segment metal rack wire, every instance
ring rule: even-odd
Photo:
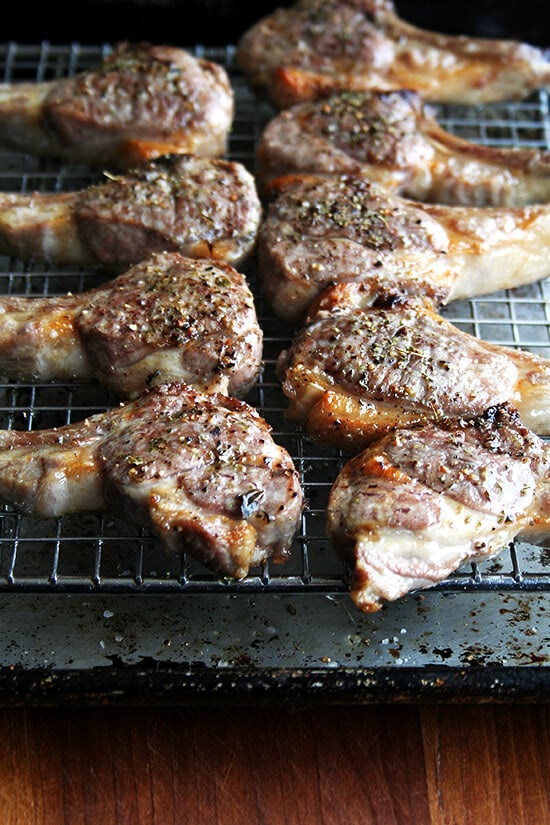
[[[259,319],[264,331],[264,369],[257,385],[247,398],[272,425],[274,438],[289,450],[302,477],[307,503],[291,560],[281,566],[270,564],[253,571],[245,581],[227,585],[186,555],[168,555],[152,534],[103,514],[86,514],[39,522],[19,515],[6,506],[0,513],[0,591],[36,593],[97,592],[109,593],[250,592],[343,593],[349,588],[349,571],[328,545],[324,524],[326,503],[330,487],[345,459],[338,451],[321,448],[285,419],[286,403],[275,374],[275,362],[281,350],[289,344],[293,331],[273,315],[259,293],[253,260],[245,268],[255,294]],[[485,340],[523,348],[550,357],[550,285],[544,282],[448,306],[443,312],[459,327]],[[441,107],[437,114],[443,128],[484,144],[550,148],[550,119],[547,94],[542,92],[525,102],[480,108]],[[97,385],[75,384],[0,384],[0,427],[41,428],[63,425],[110,407],[110,395]],[[435,587],[440,590],[547,590],[550,586],[550,560],[546,549],[517,542],[491,563],[466,567]],[[57,46],[46,42],[38,45],[7,44],[0,48],[0,76],[5,81],[45,80],[81,71],[97,63],[110,46]],[[13,152],[0,151],[0,189],[17,192],[74,190],[95,181],[92,171],[79,166],[38,159]],[[193,47],[194,52],[227,66],[236,94],[236,115],[228,155],[254,171],[255,148],[262,128],[273,113],[268,104],[256,99],[234,66],[234,49]],[[91,288],[102,280],[98,272],[36,265],[0,257],[0,294],[51,295]]]

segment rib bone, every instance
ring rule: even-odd
[[[253,176],[241,164],[219,159],[206,159],[188,155],[171,155],[146,162],[124,174],[108,175],[100,182],[77,192],[17,194],[0,193],[0,251],[24,260],[44,261],[61,265],[96,265],[120,271],[158,251],[177,251],[189,257],[207,257],[236,265],[251,253],[255,243],[261,216],[261,207]]]
[[[0,297],[0,374],[14,380],[97,380],[121,397],[132,397],[154,384],[176,380],[192,384],[201,390],[220,391],[243,397],[258,379],[262,358],[262,333],[257,320],[253,296],[244,276],[229,265],[201,259],[189,259],[177,253],[157,253],[114,280],[83,293],[44,297]]]
[[[337,179],[289,175],[277,180],[271,189],[280,193],[271,203],[258,237],[258,258],[263,289],[277,314],[291,321],[301,321],[310,305],[327,286],[336,282],[377,278],[385,271],[405,291],[432,295],[435,301],[444,303],[534,282],[550,275],[550,203],[520,207],[468,207],[428,204],[388,195],[377,186],[358,176],[342,176]]]
[[[283,390],[289,401],[288,416],[305,427],[309,434],[319,442],[351,452],[356,452],[395,428],[454,418],[467,419],[482,415],[488,408],[507,402],[516,406],[527,426],[541,435],[550,435],[550,361],[529,352],[484,342],[460,330],[435,312],[431,301],[405,299],[400,293],[370,284],[353,285],[343,284],[327,290],[316,305],[316,311],[278,359],[277,367]]]
[[[40,156],[51,156],[103,167],[124,169],[151,158],[172,153],[191,153],[207,157],[218,157],[225,153],[234,113],[234,97],[227,73],[221,65],[194,56],[182,49],[163,45],[120,43],[94,68],[70,77],[45,81],[0,83],[0,143],[17,151]]]
[[[391,90],[411,87],[429,101],[464,103],[482,103],[506,99],[523,98],[536,88],[550,85],[550,66],[542,49],[515,41],[444,35],[416,27],[397,17],[392,0],[299,0],[288,8],[279,8],[250,27],[239,40],[237,55],[238,61],[251,86],[262,94],[267,94],[276,107],[284,108],[303,100],[321,97],[340,89],[364,90],[368,89]]]
[[[550,152],[540,149],[485,146],[458,137],[441,128],[430,110],[424,106],[419,94],[409,90],[399,90],[392,92],[340,92],[322,100],[304,102],[277,114],[264,128],[257,149],[257,172],[259,181],[266,187],[273,178],[290,173],[310,173],[328,175],[361,174],[384,187],[387,191],[417,200],[451,204],[485,206],[519,206],[550,201]]]
[[[303,505],[298,475],[288,453],[274,442],[268,425],[253,408],[241,401],[218,394],[201,394],[184,384],[165,384],[124,406],[100,413],[78,423],[41,431],[0,431],[0,499],[35,518],[51,518],[74,512],[101,511],[153,529],[169,551],[186,551],[220,575],[239,579],[247,575],[249,568],[271,557],[278,562],[288,557]]]

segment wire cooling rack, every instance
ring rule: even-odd
[[[307,503],[291,560],[283,565],[267,564],[253,571],[245,581],[228,585],[186,555],[168,554],[150,532],[105,515],[91,513],[40,522],[20,515],[5,506],[0,513],[0,591],[36,593],[75,592],[130,593],[210,592],[347,593],[350,571],[331,549],[325,536],[325,512],[329,490],[345,460],[340,452],[315,445],[303,431],[286,421],[286,402],[275,374],[275,363],[280,351],[290,343],[293,330],[271,313],[259,290],[253,259],[244,268],[254,291],[259,319],[264,332],[264,368],[257,385],[247,398],[272,425],[274,439],[289,450],[300,473]],[[485,340],[525,349],[550,357],[549,283],[545,282],[454,304],[443,311],[460,328]],[[99,385],[74,382],[70,384],[0,384],[0,427],[25,429],[61,426],[109,408],[113,400]],[[525,102],[485,107],[439,107],[438,120],[445,129],[468,139],[492,145],[550,148],[550,119],[547,94],[542,91]],[[546,548],[519,543],[509,546],[494,562],[466,567],[437,585],[435,590],[548,590],[550,583],[550,559]],[[46,80],[73,74],[95,65],[111,47],[107,44],[96,46],[67,45],[62,47],[45,42],[38,45],[7,44],[0,48],[0,77],[6,81]],[[261,131],[273,112],[269,105],[254,96],[234,65],[234,47],[211,48],[195,46],[190,51],[225,65],[230,75],[236,96],[236,115],[229,143],[229,156],[254,172],[256,147]],[[96,180],[87,167],[38,159],[14,152],[0,151],[0,190],[17,192],[77,190]],[[0,293],[18,295],[50,295],[81,291],[97,285],[102,277],[93,271],[28,264],[0,256]]]

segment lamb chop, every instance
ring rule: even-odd
[[[259,93],[267,96],[276,107],[284,108],[304,100],[318,98],[342,89],[366,90],[370,89],[389,90],[412,88],[429,101],[476,104],[525,97],[536,88],[550,85],[550,65],[544,52],[537,47],[515,41],[444,35],[416,27],[399,18],[391,0],[299,0],[288,8],[279,8],[259,20],[245,32],[238,43],[237,60],[251,87]]]
[[[257,150],[257,176],[262,185],[283,174],[310,173],[327,175],[360,174],[384,187],[387,191],[417,200],[462,205],[518,206],[550,200],[550,152],[538,149],[498,148],[477,144],[453,135],[440,127],[430,109],[424,105],[419,94],[408,89],[388,92],[366,91],[342,91],[322,100],[307,101],[280,112],[269,121],[261,134]]]
[[[6,82],[0,85],[0,143],[17,151],[115,169],[125,169],[151,158],[172,153],[191,153],[207,157],[224,155],[234,114],[234,95],[227,73],[222,66],[171,46],[123,42],[117,44],[95,68],[65,78],[30,82]]]
[[[430,300],[404,298],[403,293],[382,287],[344,284],[327,290],[318,303],[316,313],[295,337],[290,347],[279,354],[277,369],[285,396],[289,399],[288,416],[302,425],[316,441],[350,452],[356,452],[395,428],[422,424],[451,417],[467,419],[481,415],[490,407],[507,402],[515,404],[527,426],[541,435],[550,435],[550,361],[531,353],[485,342],[460,330],[436,313]]]
[[[505,405],[488,410],[482,417],[394,431],[347,462],[332,487],[327,510],[327,530],[335,549],[355,564],[351,588],[352,598],[362,611],[372,612],[416,589],[427,588],[444,579],[464,564],[492,558],[515,538],[533,542],[547,540],[550,530],[550,447],[525,427],[514,410]]]
[[[172,383],[153,389],[132,402],[72,424],[41,431],[0,430],[0,499],[22,512],[43,520],[71,513],[99,510],[152,529],[170,552],[186,551],[221,576],[240,579],[247,575],[250,567],[271,558],[281,562],[291,553],[291,543],[301,515],[302,497],[298,474],[288,453],[273,440],[270,426],[255,410],[244,402],[217,393],[203,394],[184,384]]]
[[[258,262],[263,291],[278,315],[293,322],[300,321],[310,305],[327,286],[343,281],[372,279],[384,271],[400,283],[403,290],[419,294],[430,294],[436,303],[444,303],[538,281],[550,274],[550,259],[547,250],[550,240],[550,204],[515,207],[470,207],[428,204],[388,195],[380,187],[360,176],[341,176],[337,179],[288,175],[272,183],[271,193],[280,192],[270,204],[258,236]]]
[[[125,173],[114,175],[106,173],[104,179],[80,191],[57,193],[35,192],[31,194],[0,193],[0,252],[25,260],[44,261],[61,265],[99,265],[108,269],[121,271],[157,251],[177,251],[186,256],[198,258],[208,257],[236,265],[249,255],[255,244],[262,211],[254,179],[244,166],[237,162],[186,155],[168,155],[146,162]]]
[[[262,361],[262,333],[257,320],[253,296],[244,276],[229,265],[167,252],[154,254],[115,279],[83,293],[45,297],[0,297],[0,374],[19,381],[80,380],[97,380],[121,397],[133,397],[152,385],[175,380],[192,384],[202,390],[226,392],[242,398],[257,381]]]

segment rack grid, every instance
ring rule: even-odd
[[[316,446],[301,429],[290,424],[285,415],[286,403],[275,373],[276,357],[291,341],[293,330],[273,314],[260,293],[254,259],[243,266],[255,294],[259,320],[264,332],[264,367],[258,383],[246,400],[257,408],[272,426],[274,439],[289,450],[301,474],[307,503],[291,560],[283,565],[268,564],[252,571],[246,580],[227,585],[188,556],[167,554],[153,534],[103,514],[84,514],[37,522],[4,506],[0,518],[0,591],[27,593],[101,592],[106,593],[242,592],[261,593],[347,593],[351,571],[330,548],[325,533],[324,518],[329,489],[345,459],[341,452]],[[550,358],[550,286],[545,280],[528,286],[449,305],[441,312],[458,327],[487,341],[530,350]],[[550,148],[550,118],[547,93],[542,91],[525,101],[480,107],[433,107],[442,128],[468,139],[489,145]],[[0,384],[0,427],[39,428],[59,426],[107,409],[114,400],[97,385],[74,382],[70,384]],[[433,588],[448,592],[480,590],[548,591],[550,587],[550,561],[547,548],[516,542],[490,563],[466,566]],[[58,46],[46,42],[36,45],[7,44],[0,48],[0,76],[6,81],[46,80],[78,72],[95,65],[110,48],[109,43],[96,46]],[[235,90],[236,114],[227,155],[254,171],[256,145],[264,125],[274,113],[267,102],[256,99],[235,66],[234,47],[214,48],[196,46],[189,50],[226,66]],[[3,150],[0,154],[0,189],[13,192],[72,191],[96,181],[100,173],[78,165],[41,159]],[[51,295],[82,291],[100,283],[103,277],[97,271],[30,264],[0,256],[0,293],[15,295]]]

